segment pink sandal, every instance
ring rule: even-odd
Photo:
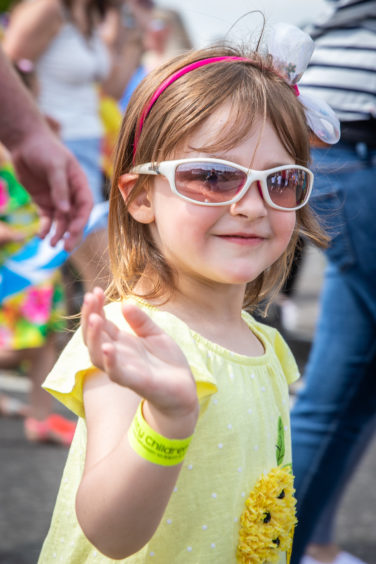
[[[66,446],[70,446],[73,439],[76,426],[76,423],[57,414],[52,414],[42,421],[31,417],[26,417],[24,424],[25,433],[28,440],[32,442],[50,442]]]

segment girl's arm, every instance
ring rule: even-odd
[[[62,9],[58,0],[34,0],[33,2],[20,4],[12,13],[10,23],[6,30],[3,42],[3,47],[9,58],[14,62],[24,58],[29,59],[35,62],[46,50],[50,42],[58,32],[63,21]]]
[[[195,384],[184,355],[174,341],[155,325],[149,317],[135,306],[125,305],[122,312],[136,335],[121,331],[105,319],[103,312],[103,293],[96,291],[86,297],[83,312],[83,332],[93,363],[101,369],[84,384],[84,403],[88,431],[87,452],[84,473],[76,498],[76,509],[78,520],[87,537],[102,552],[110,558],[125,558],[141,549],[153,535],[161,519],[174,487],[182,465],[167,467],[151,463],[134,452],[128,442],[127,432],[141,398],[145,398],[143,414],[148,424],[159,433],[170,439],[186,438],[193,433],[198,415],[198,405]]]

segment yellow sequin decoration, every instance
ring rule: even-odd
[[[282,552],[288,552],[292,544],[293,530],[296,523],[295,510],[296,501],[294,497],[293,476],[290,472],[290,467],[284,468],[279,466],[272,469],[268,474],[260,477],[245,503],[246,507],[241,516],[240,521],[239,541],[237,553],[238,561],[243,564],[277,563]]]

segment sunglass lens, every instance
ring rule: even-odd
[[[310,182],[309,174],[304,170],[296,168],[290,168],[272,173],[267,178],[267,185],[269,194],[272,201],[277,205],[287,209],[296,207],[304,202],[309,192]]]
[[[246,182],[247,176],[244,172],[234,167],[223,164],[206,162],[199,162],[191,163],[183,163],[177,166],[175,174],[175,185],[178,192],[182,195],[192,200],[207,203],[223,203],[232,199],[241,189]]]

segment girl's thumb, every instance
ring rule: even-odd
[[[145,338],[150,336],[157,335],[162,333],[162,331],[158,325],[156,325],[148,315],[138,307],[136,305],[128,303],[122,303],[122,312],[128,324],[137,336]]]

